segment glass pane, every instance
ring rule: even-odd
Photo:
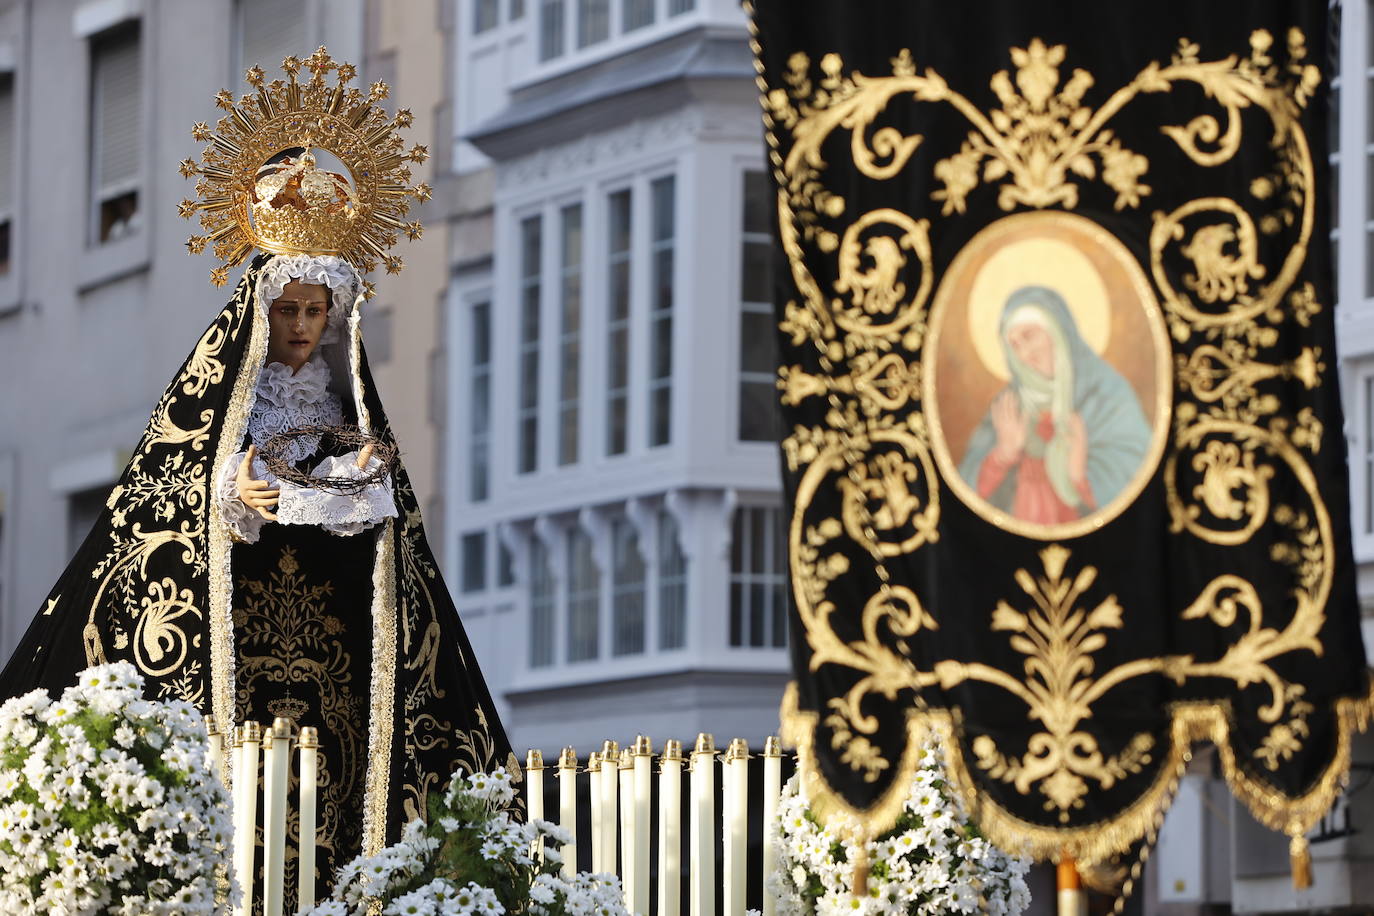
[[[673,323],[670,316],[656,318],[653,323],[652,334],[652,360],[650,368],[650,377],[654,379],[664,379],[672,376],[672,354],[673,342],[672,337]]]
[[[753,382],[743,382],[740,386],[739,438],[743,441],[777,441],[780,423],[777,389],[773,383]]]
[[[522,248],[521,273],[522,277],[537,277],[540,271],[541,243],[540,219],[537,215],[523,220],[521,224]]]
[[[624,453],[627,447],[627,402],[624,395],[613,396],[608,405],[607,454],[616,455]]]
[[[577,338],[563,342],[560,348],[561,359],[560,382],[560,388],[563,400],[571,400],[575,401],[579,393],[579,379],[580,363],[579,346]]]
[[[742,300],[746,302],[772,303],[772,280],[770,269],[772,248],[771,243],[756,241],[746,241],[742,248],[740,287]]]
[[[609,0],[578,0],[577,47],[582,48],[609,38]]]
[[[537,463],[537,419],[533,416],[522,418],[520,429],[520,446],[519,469],[522,473],[535,470]]]
[[[628,319],[630,304],[630,265],[628,260],[621,260],[611,265],[609,281],[609,316],[611,321],[623,321]]]
[[[525,10],[525,0],[510,0],[508,18],[513,21],[523,18]]]
[[[623,0],[622,32],[628,32],[652,24],[654,20],[654,12],[655,0]]]
[[[462,591],[466,593],[485,590],[486,536],[485,532],[475,532],[464,535],[462,539]]]
[[[490,360],[490,303],[476,303],[472,308],[472,362],[478,365],[487,364]]]
[[[651,186],[652,216],[652,237],[655,242],[674,237],[675,184],[673,175],[654,180]]]
[[[609,339],[608,370],[608,386],[613,389],[624,389],[628,383],[628,329],[621,327],[611,331]]]
[[[575,404],[570,406],[565,406],[560,412],[559,443],[559,464],[564,465],[576,462],[578,457],[578,410]]]
[[[764,584],[755,582],[749,585],[748,645],[755,647],[760,647],[764,645],[764,623],[766,610],[767,588]]]
[[[744,594],[742,584],[732,581],[730,589],[730,605],[729,642],[730,646],[739,646],[743,645],[742,627],[745,610],[743,606]]]
[[[761,171],[749,171],[744,174],[743,212],[742,217],[743,231],[747,233],[771,233],[770,218],[770,205],[773,201],[772,189],[766,173]]]
[[[740,508],[735,510],[732,521],[731,552],[731,573],[737,575],[745,571],[745,567],[745,539],[747,509]]]
[[[486,500],[489,495],[489,449],[485,440],[471,445],[470,452],[470,465],[469,472],[470,476],[469,497],[471,502],[480,502]]]
[[[499,0],[476,0],[474,11],[474,21],[473,32],[480,33],[489,30],[499,24]]]
[[[777,372],[777,331],[773,315],[767,312],[757,312],[752,310],[741,313],[741,371],[749,373],[760,373],[771,376]]]
[[[534,351],[527,351],[521,355],[521,409],[534,409],[538,402],[538,353]]]
[[[654,389],[651,396],[650,446],[657,446],[666,444],[670,441],[671,433],[671,389],[667,387]]]
[[[673,16],[690,11],[695,8],[695,0],[668,0],[668,15]]]
[[[521,308],[521,340],[525,343],[538,342],[540,329],[540,318],[539,287],[536,282],[525,287]]]
[[[773,616],[771,638],[771,645],[780,648],[785,648],[787,644],[787,607],[784,584],[776,584],[774,588],[772,610]]]
[[[580,265],[582,245],[581,205],[573,205],[562,209],[562,263],[564,267],[575,267]]]
[[[623,190],[608,195],[608,251],[612,253],[627,251],[630,246],[631,233],[631,198],[629,190]]]
[[[654,269],[651,308],[655,310],[670,310],[673,305],[673,276],[674,254],[672,248],[656,251],[654,258]]]
[[[768,516],[766,510],[754,508],[749,510],[748,533],[750,548],[750,563],[749,570],[756,574],[764,574],[768,572],[767,563],[769,556],[767,551],[768,537]]]
[[[1340,146],[1340,87],[1332,87],[1328,95],[1329,102],[1327,123],[1328,151],[1333,154],[1338,153]],[[1370,125],[1371,136],[1374,136],[1374,125]]]
[[[505,542],[498,539],[497,576],[497,585],[501,587],[507,587],[515,583],[514,557],[510,549],[506,546]]]
[[[1374,296],[1374,235],[1366,231],[1365,246],[1366,257],[1365,264],[1365,296]]]
[[[564,52],[564,0],[543,0],[540,11],[540,61],[546,61],[559,56]]]
[[[472,382],[472,394],[470,431],[474,434],[481,434],[487,432],[490,427],[490,377],[487,371],[483,371],[474,375]]]

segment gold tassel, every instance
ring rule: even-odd
[[[1306,839],[1301,835],[1294,835],[1290,841],[1290,861],[1293,885],[1295,889],[1302,890],[1312,887],[1313,882],[1311,857]]]
[[[860,836],[856,841],[857,847],[855,857],[851,891],[855,897],[866,897],[868,893],[868,880],[870,869],[870,865],[866,847],[865,837]]]

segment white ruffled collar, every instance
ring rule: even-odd
[[[257,384],[257,398],[272,406],[281,407],[301,407],[320,403],[331,396],[328,389],[331,379],[331,373],[325,361],[317,353],[294,373],[290,367],[280,362],[269,362],[263,368]]]

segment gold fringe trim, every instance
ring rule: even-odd
[[[213,713],[226,735],[231,735],[235,724],[235,690],[236,662],[233,639],[231,554],[233,539],[228,525],[212,505],[207,509],[208,529],[209,620],[211,651],[211,701]],[[213,464],[209,470],[211,489],[224,462],[238,450],[246,429],[258,378],[266,361],[268,326],[265,311],[256,307],[257,283],[251,283],[241,308],[248,311],[247,320],[252,322],[248,348],[232,390]],[[221,773],[228,788],[233,786],[231,740],[222,741]]]
[[[363,828],[363,851],[366,856],[376,856],[386,844],[388,800],[390,796],[392,743],[394,723],[397,643],[397,609],[395,572],[394,519],[387,519],[377,536],[373,583],[373,641],[371,683],[371,705],[368,740],[369,758],[365,780],[366,795]]]
[[[889,789],[870,808],[853,807],[829,785],[815,764],[814,738],[820,716],[800,709],[797,683],[788,683],[780,710],[783,740],[796,749],[804,787],[813,810],[823,822],[838,814],[857,822],[870,839],[892,828],[906,800],[906,788],[917,770],[916,751],[930,734],[940,740],[951,785],[968,806],[971,818],[983,834],[998,848],[1044,860],[1057,860],[1064,854],[1087,863],[1098,863],[1125,853],[1140,839],[1154,840],[1191,756],[1193,743],[1207,741],[1216,746],[1227,786],[1259,822],[1291,837],[1300,837],[1313,828],[1335,801],[1348,777],[1353,733],[1366,730],[1374,716],[1374,671],[1370,671],[1364,696],[1337,699],[1334,710],[1336,743],[1332,759],[1309,791],[1292,797],[1255,778],[1239,765],[1230,746],[1231,708],[1229,701],[1173,703],[1168,743],[1155,780],[1137,800],[1111,819],[1071,828],[1055,828],[1023,820],[979,791],[963,756],[955,713],[937,710],[909,710],[907,724],[907,744]]]

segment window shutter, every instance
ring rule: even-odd
[[[92,54],[95,153],[98,157],[96,177],[102,198],[110,191],[126,189],[138,179],[139,171],[141,124],[141,70],[139,34],[135,28],[95,41]]]
[[[298,0],[239,0],[239,74],[250,66],[259,65],[270,74],[269,79],[277,78],[280,74],[273,74],[286,56],[306,57],[315,49],[307,42],[305,12],[307,4]]]
[[[12,198],[14,158],[15,114],[14,81],[11,74],[0,74],[0,217],[9,217],[12,206]]]

